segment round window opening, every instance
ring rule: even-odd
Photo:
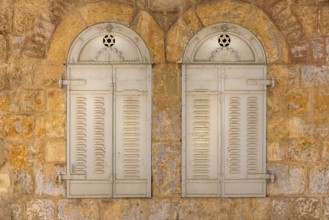
[[[115,42],[115,37],[112,35],[105,35],[103,39],[103,43],[106,47],[110,47],[114,46]]]
[[[223,34],[219,36],[218,41],[219,45],[222,47],[228,47],[230,45],[231,41],[231,40],[230,36],[226,34]]]

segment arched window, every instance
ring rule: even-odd
[[[250,31],[236,24],[222,23],[209,26],[203,29],[192,38],[188,45],[183,58],[182,113],[183,147],[182,180],[184,197],[263,197],[266,193],[266,180],[269,176],[266,172],[266,86],[272,82],[266,79],[267,75],[266,58],[263,47],[259,41]]]
[[[59,83],[66,86],[67,96],[67,175],[61,175],[62,179],[67,179],[67,196],[71,198],[92,197],[151,197],[151,59],[147,48],[142,39],[133,31],[125,26],[114,23],[101,23],[88,28],[81,33],[74,41],[68,54],[65,77]]]

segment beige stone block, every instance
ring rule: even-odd
[[[269,89],[267,95],[267,106],[269,116],[271,114],[272,114],[281,112],[283,108],[283,96],[285,89],[279,86],[276,86],[276,87]]]
[[[326,35],[328,35],[329,33],[329,6],[323,6],[322,8],[321,6],[320,13],[320,30],[321,34]]]
[[[322,161],[325,162],[329,162],[329,140],[324,140],[323,143],[322,152],[321,157],[322,155]]]
[[[29,160],[29,151],[28,146],[24,145],[20,145],[22,146],[11,146],[9,149],[9,161],[12,167],[13,166],[16,170],[20,170],[31,166],[32,164]]]
[[[311,137],[307,138],[304,138],[294,139],[286,142],[284,147],[287,149],[287,159],[291,162],[308,163],[312,162],[316,162],[320,160],[320,141]]]
[[[45,125],[44,123],[45,132],[46,136],[54,138],[60,138],[65,136],[66,117],[65,114],[50,114],[45,117]]]
[[[20,100],[20,94],[17,90],[16,92],[12,92],[10,93],[6,92],[0,93],[0,108],[1,112],[16,112],[19,110]]]
[[[15,173],[14,186],[14,194],[18,195],[16,196],[27,195],[31,195],[34,191],[34,183],[31,170],[26,170],[28,171],[22,170],[24,171],[18,171]]]
[[[30,7],[26,7],[26,5],[22,5],[16,4],[15,6],[13,24],[13,28],[14,34],[19,35],[21,35],[25,33],[29,30],[32,29],[33,25],[38,13],[37,8]]]
[[[315,113],[321,113],[325,114],[328,113],[329,109],[329,91],[327,90],[318,90],[320,91],[316,91],[314,95],[314,109]]]
[[[276,161],[282,161],[286,159],[286,149],[281,142],[275,139],[272,139],[267,141],[267,160],[271,162]]]
[[[5,129],[5,134],[8,138],[12,138],[25,139],[32,137],[34,126],[34,118],[29,116],[12,115],[5,117],[5,126],[4,131]]]
[[[327,166],[323,165],[318,165],[320,166],[313,166],[310,171],[310,180],[309,189],[311,194],[328,194],[329,192],[329,170]]]
[[[41,219],[54,219],[55,207],[54,203],[52,200],[46,199],[38,199],[36,200],[31,200],[31,201],[27,203],[26,212],[26,216],[28,220]]]
[[[61,173],[65,173],[65,167],[54,166],[54,164],[45,164],[47,165],[39,166],[34,166],[35,182],[36,189],[35,190],[35,194],[39,196],[39,195],[52,196],[64,196],[65,194],[65,184],[59,184],[58,181],[58,175],[61,171]]]
[[[8,54],[7,47],[7,42],[5,37],[3,36],[5,35],[0,34],[0,63],[2,63],[6,62]],[[1,87],[1,82],[0,85],[0,90],[2,86]]]
[[[47,61],[61,65],[66,62],[67,56],[69,52],[69,49],[74,40],[87,26],[79,13],[75,11],[68,13],[57,27],[53,35],[46,57]]]
[[[170,62],[177,62],[183,59],[184,52],[186,48],[188,43],[191,39],[197,32],[201,30],[202,26],[194,11],[192,10],[188,10],[177,21],[170,29],[167,34],[166,41],[166,51],[167,57],[166,59]]]
[[[307,36],[312,36],[316,35],[317,31],[317,26],[314,24],[317,24],[318,20],[318,7],[308,5],[310,6],[296,6],[292,7],[292,11],[295,13],[296,13],[298,20],[301,22],[303,29],[305,32]]]
[[[298,65],[281,65],[275,64],[273,65],[269,65],[268,68],[268,73],[270,78],[274,78],[275,82],[275,87],[280,86],[288,86],[286,85],[293,86],[298,86],[300,81],[300,66]]]
[[[131,7],[129,5],[110,2],[97,2],[93,3],[90,3],[85,5],[80,8],[79,9],[80,12],[82,17],[86,22],[88,26],[101,22],[118,22],[124,24],[128,26],[130,25],[133,19],[135,14],[135,10]]]
[[[57,163],[65,163],[66,159],[66,150],[65,141],[63,140],[51,140],[46,143],[45,154],[45,160],[46,162]]]
[[[6,32],[10,32],[12,31],[13,15],[14,8],[12,4],[2,4],[0,3],[1,4],[0,11],[0,24],[1,30],[2,30]]]
[[[290,166],[286,165],[270,165],[269,167],[269,171],[274,173],[275,175],[275,181],[274,183],[270,183],[268,184],[267,193],[271,198],[271,196],[286,195],[301,194],[305,192],[307,185],[307,169],[305,166],[301,165],[294,165]]]
[[[138,16],[137,19],[135,27],[136,32],[140,35],[145,42],[151,54],[151,58],[153,62],[153,63],[157,63],[164,62],[165,58],[164,51],[164,32],[158,25],[154,20],[153,17],[143,10]]]
[[[153,73],[152,78],[152,90],[153,88],[152,95],[155,97],[167,98],[180,97],[181,95],[181,70],[180,70],[178,65],[176,64],[162,64],[154,66],[152,73]]]
[[[309,198],[305,197],[307,198],[300,198],[296,199],[295,206],[296,212],[296,216],[294,216],[298,219],[320,219],[321,217],[321,200],[318,198]]]
[[[5,194],[9,192],[11,183],[9,174],[0,174],[0,195],[3,194]]]
[[[21,107],[21,110],[24,112],[40,112],[44,111],[45,107],[45,95],[43,91],[26,90],[22,92],[20,103]]]
[[[62,62],[58,65],[46,65],[48,64],[41,65],[37,65],[34,71],[33,82],[35,86],[35,88],[42,89],[46,87],[57,88],[58,90],[58,80],[64,75],[65,71],[65,67]]]
[[[294,199],[291,198],[279,197],[278,198],[274,198],[272,202],[272,210],[271,215],[272,219],[276,220],[287,219],[294,219],[296,215],[295,212],[294,207],[295,209]]]
[[[306,89],[296,89],[291,88],[287,91],[285,91],[283,101],[284,99],[283,105],[284,103],[284,111],[288,113],[295,114],[307,114],[310,110],[310,101],[309,94],[310,92]]]
[[[65,112],[66,102],[66,95],[64,90],[56,89],[51,89],[47,91],[47,111],[54,112]]]
[[[288,121],[288,119],[286,118],[274,115],[271,115],[271,117],[268,117],[267,130],[268,138],[273,139],[275,138],[276,139],[280,140],[280,138],[285,138],[289,136]]]

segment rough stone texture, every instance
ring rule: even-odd
[[[324,59],[325,49],[325,44],[323,39],[315,39],[310,43],[312,43],[313,55],[313,59],[316,61],[322,61]]]
[[[322,166],[314,166],[316,167],[312,167],[310,171],[310,192],[313,194],[325,194],[329,192],[329,171],[328,167]]]
[[[293,199],[287,198],[275,198],[272,202],[272,211],[271,215],[272,219],[276,220],[287,219],[292,219],[295,217],[296,217],[294,212],[293,211],[294,207],[294,203]]]
[[[54,202],[50,200],[34,200],[27,203],[27,210],[26,212],[27,220],[46,220],[53,219],[55,210],[54,209]]]
[[[324,35],[328,35],[329,33],[329,7],[328,5],[326,6],[321,7],[320,12],[320,32]]]
[[[0,219],[3,220],[12,220],[11,215],[11,203],[9,199],[4,197],[1,197],[0,195],[1,200],[0,198]]]
[[[31,195],[34,191],[34,183],[31,170],[27,171],[18,171],[16,174],[14,185],[14,193],[19,196],[20,195]]]
[[[45,160],[46,162],[57,163],[65,163],[66,159],[66,146],[64,141],[62,140],[50,140],[46,143],[45,156]]]
[[[302,66],[301,72],[301,76],[302,82],[306,85],[319,86],[324,85],[328,85],[329,83],[329,67],[327,66],[319,66],[321,67],[315,66]]]
[[[79,201],[75,200],[60,200],[58,203],[58,213],[57,218],[58,220],[75,219],[100,219],[100,211],[97,202],[97,200],[83,200]]]
[[[316,33],[317,32],[317,28],[314,24],[318,22],[318,15],[317,17],[318,11],[318,7],[306,6],[302,5],[304,6],[297,5],[299,6],[295,6],[292,8],[293,12],[297,14],[298,19],[300,20],[303,27],[303,29],[308,36],[314,36]]]
[[[309,110],[309,95],[307,90],[303,89],[293,89],[295,90],[291,90],[285,91],[283,99],[283,103],[285,112],[295,114],[306,114]]]
[[[65,110],[66,104],[65,106],[66,100],[66,95],[64,91],[65,90],[52,89],[47,91],[47,111],[54,112],[64,112]]]
[[[61,171],[61,173],[66,173],[64,168],[52,165],[45,165],[42,167],[36,167],[35,170],[35,176],[36,188],[35,193],[38,195],[58,196],[62,196],[65,195],[65,191],[64,184],[59,185],[58,180],[58,175]]]
[[[267,191],[268,195],[272,196],[277,195],[284,195],[299,194],[303,193],[306,189],[306,184],[307,178],[306,167],[301,165],[296,166],[278,165],[271,165],[269,168],[270,172],[272,172],[276,175],[276,179],[275,183],[272,183],[268,185],[268,189]]]
[[[149,49],[151,54],[152,54],[152,59],[153,63],[158,63],[163,62],[165,58],[164,51],[164,33],[149,14],[144,11],[142,11],[139,15],[136,22],[136,31],[144,40]]]
[[[321,209],[320,207],[321,203],[319,199],[315,198],[298,198],[296,201],[295,208],[296,206],[296,217],[300,219],[320,219],[321,213]]]

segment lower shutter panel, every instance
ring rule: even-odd
[[[231,197],[247,197],[251,196],[256,197],[265,195],[265,179],[260,177],[265,173],[264,161],[265,141],[265,123],[264,116],[265,112],[264,99],[265,97],[264,92],[253,92],[253,94],[234,92],[224,94],[224,108],[225,148],[225,160],[223,190],[224,196]]]
[[[116,84],[115,99],[115,146],[115,174],[114,197],[151,197],[151,192],[150,169],[151,161],[150,148],[151,150],[150,127],[150,91],[148,91],[147,75],[146,66],[140,65],[132,67],[117,67],[115,73]]]
[[[185,120],[186,126],[186,138],[185,142],[186,146],[186,175],[184,196],[189,197],[215,197],[219,195],[220,191],[218,176],[218,168],[219,160],[217,147],[218,143],[218,97],[218,93],[216,92],[211,93],[195,92],[187,92],[186,101],[186,116]]]
[[[112,137],[111,121],[111,95],[109,92],[77,91],[70,91],[70,124],[69,147],[70,145],[69,162],[68,197],[108,197],[112,195],[111,164],[111,141]]]

